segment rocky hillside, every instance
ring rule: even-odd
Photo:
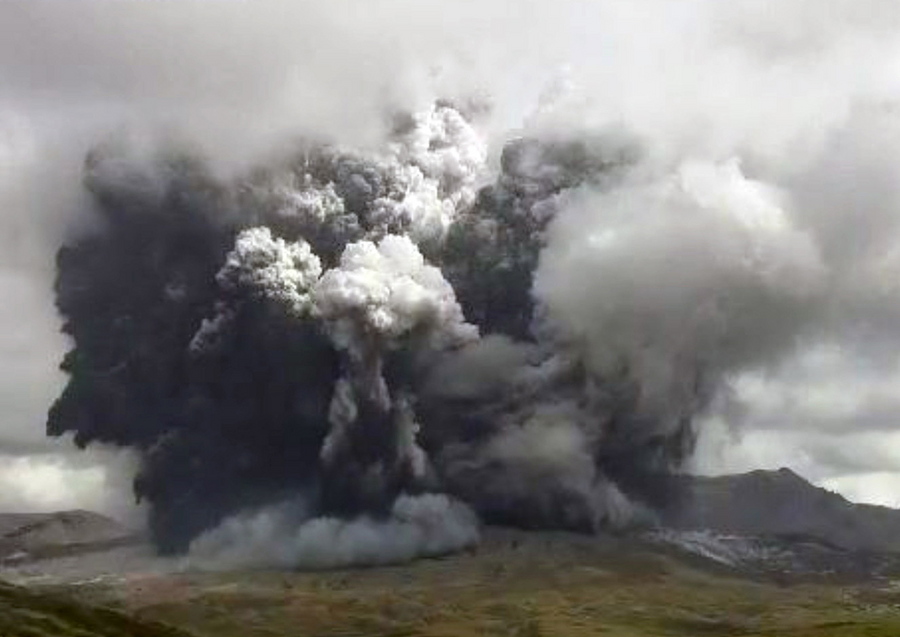
[[[62,555],[80,551],[109,547],[134,540],[134,533],[123,525],[103,515],[82,510],[48,513],[22,514],[12,513],[0,514],[0,563],[14,562],[41,557]]]
[[[877,506],[851,503],[840,495],[815,486],[787,468],[776,471],[755,471],[744,474],[713,477],[682,476],[676,481],[670,503],[663,515],[663,524],[677,529],[690,530],[708,529],[720,533],[749,536],[779,536],[810,537],[847,549],[867,551],[900,551],[900,510]]]

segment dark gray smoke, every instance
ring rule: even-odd
[[[182,551],[202,533],[206,553],[249,523],[248,533],[299,496],[304,516],[279,514],[278,530],[290,519],[369,520],[370,527],[391,536],[400,497],[415,511],[425,494],[446,494],[469,505],[487,522],[593,531],[646,522],[665,494],[665,476],[688,460],[695,441],[694,423],[728,374],[789,347],[815,291],[820,262],[802,234],[791,229],[765,190],[744,178],[736,166],[687,165],[661,176],[642,167],[640,144],[627,134],[546,134],[512,139],[504,146],[497,176],[489,173],[486,148],[475,127],[455,106],[440,102],[425,112],[397,118],[381,150],[361,151],[303,142],[292,155],[227,180],[213,176],[201,158],[170,148],[140,155],[127,138],[96,148],[85,163],[85,185],[96,199],[99,229],[59,250],[57,302],[75,346],[62,363],[70,381],[51,411],[47,430],[54,435],[73,431],[77,445],[101,442],[137,448],[142,459],[135,494],[149,503],[152,535],[162,551]],[[466,527],[453,500],[426,505],[440,528]],[[672,290],[669,270],[687,247],[695,254]],[[434,545],[450,550],[471,541],[473,530]],[[639,267],[621,268],[631,254],[645,254]],[[206,533],[234,515],[227,532]],[[711,228],[718,240],[709,243],[699,231]]]
[[[398,496],[446,492],[472,505],[485,519],[526,525],[594,529],[628,520],[627,505],[617,477],[640,471],[661,472],[680,465],[689,449],[690,419],[633,442],[625,427],[608,427],[609,443],[599,440],[614,401],[618,419],[633,417],[636,406],[617,395],[593,405],[589,386],[601,381],[578,355],[566,352],[537,311],[551,308],[531,295],[534,276],[564,194],[577,188],[610,189],[637,159],[636,144],[619,136],[516,138],[505,147],[498,177],[489,177],[484,141],[459,109],[440,102],[426,112],[397,118],[383,150],[361,152],[319,144],[300,144],[293,155],[227,180],[215,177],[201,158],[171,147],[146,153],[126,137],[98,147],[86,159],[84,180],[100,217],[97,229],[63,247],[58,254],[57,305],[75,345],[61,365],[71,379],[50,413],[47,430],[54,436],[72,431],[79,446],[100,442],[137,448],[142,458],[135,493],[150,504],[150,527],[161,550],[177,551],[233,513],[304,495],[310,515],[390,517]]]
[[[304,13],[302,34],[275,29],[282,13],[263,11],[262,27],[226,13],[222,29],[182,21],[172,34],[209,33],[188,73],[160,73],[155,50],[180,10],[166,8],[135,43],[136,62],[120,64],[79,36],[53,54],[61,58],[83,47],[109,71],[76,81],[162,111],[204,96],[179,122],[190,134],[163,143],[125,134],[94,147],[83,164],[95,222],[58,253],[57,304],[74,347],[61,364],[69,382],[49,414],[48,432],[73,435],[78,446],[102,443],[132,448],[140,462],[134,493],[149,505],[151,531],[160,549],[235,563],[373,563],[459,549],[478,535],[470,507],[483,521],[589,531],[639,524],[668,496],[666,477],[690,460],[703,419],[736,378],[775,367],[808,339],[830,338],[867,317],[876,342],[890,342],[897,310],[880,277],[897,269],[896,253],[879,247],[894,194],[888,172],[871,170],[857,131],[826,136],[831,127],[852,126],[850,93],[808,71],[804,56],[830,38],[826,23],[811,26],[802,42],[765,23],[748,2],[726,12],[703,0],[695,14],[660,3],[598,2],[596,18],[571,26],[613,24],[601,40],[623,57],[580,50],[582,38],[560,38],[560,60],[585,60],[588,97],[562,80],[521,131],[497,133],[515,112],[490,113],[483,102],[461,100],[455,66],[441,79],[455,99],[370,120],[383,105],[424,101],[380,93],[370,68],[390,69],[432,32],[478,32],[433,25],[404,2],[395,3],[410,41],[388,51],[374,46],[394,14],[373,16],[371,30],[322,9]],[[867,208],[844,177],[848,165],[877,182]],[[784,87],[802,80],[812,96],[773,116]],[[845,243],[850,227],[835,201],[863,211],[868,231]],[[504,74],[500,107],[545,79],[528,76],[523,88]],[[838,60],[867,60],[870,53],[842,40],[826,52]],[[337,47],[318,42],[315,17],[340,26]],[[684,73],[661,73],[657,67],[672,51],[685,52]],[[550,53],[522,34],[532,48],[512,57],[544,63]],[[249,64],[258,35],[278,32],[257,63]],[[242,96],[258,92],[274,97],[257,113]],[[472,24],[488,24],[491,11],[515,23],[507,7],[492,6]],[[196,86],[197,68],[231,68]],[[320,43],[320,61],[294,48],[307,40]],[[22,91],[36,73],[11,75]],[[764,41],[745,28],[743,15],[766,34]],[[485,66],[505,68],[485,45]],[[335,135],[336,122],[366,132]],[[163,47],[167,72],[179,49]],[[693,65],[706,56],[711,82]],[[835,2],[848,17],[861,20],[849,3]],[[801,18],[818,10],[794,0]],[[66,83],[38,64],[52,86]],[[252,130],[223,130],[249,118]],[[136,68],[155,82],[130,80]],[[627,120],[635,135],[608,123]],[[729,78],[743,78],[732,99]],[[41,15],[15,11],[22,23]],[[474,19],[462,9],[453,24]],[[552,29],[536,20],[535,36]],[[322,100],[320,85],[337,86]],[[359,89],[360,109],[347,96]],[[187,49],[192,38],[170,38]]]

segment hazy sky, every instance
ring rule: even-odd
[[[7,0],[0,4],[0,293],[4,299],[0,313],[0,509],[83,506],[121,512],[127,501],[127,458],[71,452],[69,444],[43,438],[44,413],[63,382],[55,367],[66,346],[52,303],[53,254],[60,241],[89,222],[89,204],[79,186],[81,159],[94,141],[116,131],[175,129],[202,145],[225,171],[249,162],[295,134],[312,131],[362,145],[377,139],[384,105],[415,107],[438,95],[478,95],[494,105],[488,134],[498,140],[538,117],[548,126],[625,126],[638,133],[659,162],[737,160],[746,174],[776,190],[793,225],[809,234],[827,269],[829,300],[816,307],[822,318],[790,355],[730,379],[730,388],[704,426],[696,468],[713,472],[788,465],[813,480],[856,499],[900,505],[900,151],[900,4],[892,0],[456,0],[189,1]],[[557,105],[550,115],[540,109],[549,99]]]

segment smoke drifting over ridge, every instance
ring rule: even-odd
[[[86,84],[134,123],[157,109],[178,115],[179,139],[170,145],[144,129],[93,146],[83,177],[97,212],[93,225],[59,252],[58,304],[76,346],[63,365],[71,380],[50,415],[50,433],[73,432],[78,443],[104,442],[137,448],[142,458],[136,491],[151,504],[151,526],[162,549],[181,550],[202,533],[200,548],[240,535],[240,521],[276,512],[278,538],[311,524],[390,526],[474,528],[460,500],[486,520],[588,530],[626,525],[652,514],[657,476],[688,462],[700,424],[738,375],[774,369],[808,341],[849,336],[871,347],[893,342],[897,302],[882,288],[893,261],[881,238],[896,214],[884,161],[859,141],[874,121],[894,119],[885,105],[853,107],[853,100],[882,100],[891,94],[877,64],[895,45],[881,28],[897,11],[871,20],[846,3],[833,4],[845,24],[817,19],[812,3],[788,3],[801,33],[785,33],[752,2],[721,10],[706,3],[563,3],[528,19],[512,18],[499,2],[478,10],[424,3],[467,33],[459,42],[431,41],[435,20],[407,3],[386,3],[366,27],[340,10],[298,9],[308,42],[319,43],[313,24],[326,24],[349,52],[372,51],[361,73],[358,55],[310,61],[288,85],[317,89],[278,92],[293,46],[265,7],[242,29],[234,17],[219,18],[241,46],[272,33],[259,65],[225,57],[215,28],[169,7],[151,12],[131,62],[108,62],[97,45],[87,58],[112,67],[108,85],[74,77],[74,91]],[[246,90],[275,97],[256,112],[218,72],[198,89],[146,45],[162,34],[215,70],[233,64],[235,77],[255,80]],[[879,193],[865,210],[868,228],[853,248],[840,240],[865,196],[843,188],[846,161],[859,171],[860,190]],[[497,15],[535,42],[534,51],[473,40]],[[433,63],[457,53],[475,57],[471,80],[450,65],[422,76],[406,61],[414,53]],[[261,116],[217,144],[215,131],[248,111]],[[392,27],[410,35],[397,49],[376,44]],[[569,74],[534,101],[560,63],[570,63]],[[468,531],[436,545],[448,551],[473,540]],[[503,72],[513,78],[538,70],[517,92]],[[91,7],[101,21],[128,10]],[[168,79],[142,85],[138,71]],[[69,55],[77,36],[54,53]],[[830,183],[834,197],[817,195]],[[396,71],[401,87],[386,81]]]

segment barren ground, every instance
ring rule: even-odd
[[[37,617],[46,610],[21,614],[21,607],[48,600],[72,600],[61,612],[102,607],[111,625],[66,632],[51,622],[28,632],[25,623],[0,623],[0,635],[190,635],[215,637],[332,636],[428,636],[503,635],[576,637],[580,635],[635,637],[725,635],[814,637],[895,637],[900,634],[900,589],[889,572],[867,579],[834,575],[748,574],[677,550],[633,540],[582,537],[561,533],[530,533],[492,529],[478,549],[469,553],[394,567],[310,573],[264,571],[211,573],[178,572],[175,563],[155,562],[136,548],[129,555],[123,548],[89,560],[80,573],[72,562],[54,574],[36,577],[40,562],[13,573],[29,592],[0,599],[0,617],[11,617],[17,604],[21,617]]]

